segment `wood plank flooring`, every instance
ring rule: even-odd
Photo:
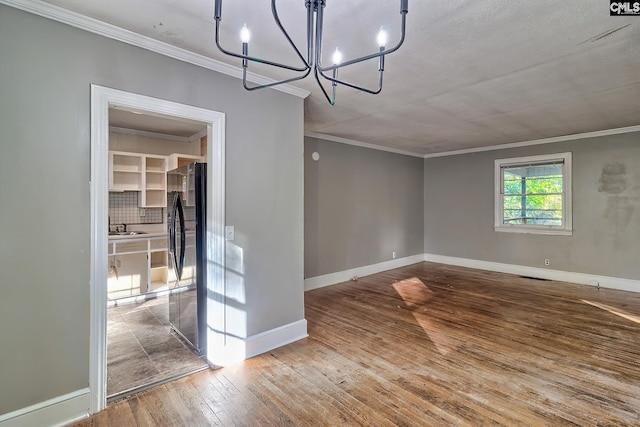
[[[344,425],[467,426],[640,426],[640,294],[535,279],[429,263],[419,264],[308,292],[305,296],[305,313],[310,337],[231,367],[197,373],[114,404],[76,426]]]

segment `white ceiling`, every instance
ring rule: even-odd
[[[133,112],[125,109],[117,108],[109,108],[109,126],[112,127],[147,132],[155,133],[182,138],[190,138],[206,130],[206,124],[204,123],[157,114],[151,114],[147,112]]]
[[[640,125],[640,16],[609,17],[608,2],[601,0],[528,1],[522,0],[410,0],[407,19],[408,31],[404,46],[386,59],[385,84],[381,95],[374,96],[339,87],[336,106],[329,106],[311,77],[294,84],[313,93],[305,101],[305,130],[423,154],[427,154],[540,139],[636,125]],[[239,61],[221,54],[214,45],[213,0],[47,0],[47,2],[223,62],[239,66]],[[397,36],[400,19],[399,0],[328,0],[325,15],[325,50],[327,58],[338,43],[346,58],[376,51],[375,36],[381,24],[390,31],[390,46]],[[222,42],[229,49],[239,49],[238,31],[245,21],[252,32],[251,55],[292,62],[296,61],[271,19],[269,0],[225,0],[223,9]],[[277,4],[283,22],[295,40],[304,41],[305,0],[279,0]],[[341,72],[340,77],[361,83],[375,85],[378,64],[374,62]],[[249,70],[274,78],[290,76],[279,71],[251,64]]]

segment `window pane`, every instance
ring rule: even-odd
[[[523,219],[521,216],[521,210],[517,209],[505,209],[504,212],[504,216],[503,223],[506,224],[521,224],[523,223]]]
[[[503,224],[520,224],[535,225],[562,226],[562,195],[538,195],[534,196],[520,195],[505,195],[503,198]]]
[[[503,170],[503,180],[504,186],[503,190],[504,194],[519,194],[522,188],[521,185],[522,180],[519,176],[509,173],[508,170]]]
[[[506,211],[506,210],[517,209],[521,209],[521,196],[505,196],[504,199],[503,209]]]
[[[543,174],[546,172],[555,172],[559,166],[555,165],[550,169],[539,166],[523,168],[509,168],[503,169],[503,194],[519,194],[524,193],[528,194],[561,193],[563,189],[562,179],[562,175]],[[524,175],[517,175],[519,173]]]
[[[548,177],[526,178],[526,193],[529,194],[554,193],[562,193],[562,176],[552,176]]]
[[[537,195],[535,196],[526,196],[526,209],[555,209],[562,210],[562,195]]]
[[[507,194],[517,194],[521,193],[521,188],[522,190],[521,183],[522,179],[518,179],[516,180],[508,180],[510,181],[505,180],[504,183],[504,193]]]
[[[526,211],[526,215],[531,218],[548,219],[557,219],[562,220],[562,210],[539,210],[531,209]]]
[[[500,224],[504,225],[504,232],[510,226],[518,226],[508,231],[522,231],[530,226],[532,232],[554,233],[553,231],[537,229],[535,226],[559,228],[558,234],[564,234],[571,229],[571,193],[569,188],[571,180],[571,153],[562,153],[555,155],[544,155],[496,160],[495,165],[500,174],[500,182],[496,182],[496,197],[501,205],[502,217],[496,216],[496,230],[500,229]],[[564,210],[566,203],[569,209]],[[566,211],[567,217],[563,217]]]

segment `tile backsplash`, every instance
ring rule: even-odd
[[[140,192],[126,191],[124,192],[109,192],[109,210],[110,224],[154,224],[163,222],[164,214],[164,208],[138,208],[139,202]],[[139,215],[144,210],[144,216]]]

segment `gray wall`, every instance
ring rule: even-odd
[[[423,253],[423,159],[306,137],[304,146],[305,202],[305,241],[304,270],[307,278],[391,260],[393,250],[398,258]],[[320,155],[319,161],[313,161],[310,154],[316,150]]]
[[[239,80],[0,5],[0,200],[1,237],[0,242],[0,277],[2,293],[0,300],[0,414],[14,410],[86,387],[89,379],[90,163],[90,83],[220,111],[227,114],[226,203],[227,224],[236,225],[236,246],[243,250],[243,307],[247,312],[247,336],[303,319],[303,100],[275,91],[245,92]]]
[[[640,132],[543,145],[445,157],[425,159],[425,253],[537,267],[544,267],[544,258],[550,259],[552,269],[640,280]],[[550,236],[495,232],[493,228],[494,218],[494,159],[568,151],[573,152],[573,236]],[[614,177],[617,185],[605,185],[614,170],[625,172]]]

